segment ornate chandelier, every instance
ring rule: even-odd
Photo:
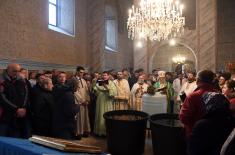
[[[174,57],[173,56],[172,61],[175,63],[180,64],[185,63],[186,58],[180,55],[178,55]]]
[[[129,15],[127,23],[128,34],[128,38],[134,39],[143,38],[147,38],[147,37],[151,40],[157,40],[159,41],[168,39],[172,37],[176,37],[180,35],[184,32],[185,18],[186,17],[182,17],[182,15],[183,5],[177,0],[140,0],[139,6],[136,6],[132,5],[132,9],[129,10]]]

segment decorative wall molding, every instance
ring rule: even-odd
[[[69,71],[74,72],[76,70],[76,66],[70,65],[59,64],[49,63],[33,61],[29,60],[17,59],[4,58],[0,58],[0,67],[5,69],[9,63],[16,63],[20,64],[23,68],[25,68],[29,70],[50,70],[57,69],[61,71]]]

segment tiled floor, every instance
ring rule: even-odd
[[[83,138],[79,141],[77,141],[78,143],[83,144],[97,146],[101,147],[104,152],[107,152],[106,138],[103,138],[91,136],[87,138]],[[146,137],[145,146],[145,150],[144,155],[153,155],[152,146],[152,142],[150,137],[148,137],[150,136]]]

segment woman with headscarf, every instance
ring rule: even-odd
[[[203,100],[204,105],[203,106],[205,113],[202,119],[197,122],[194,127],[191,135],[188,142],[188,150],[187,150],[189,155],[219,155],[222,146],[225,141],[235,126],[234,118],[232,117],[231,112],[229,108],[229,102],[227,98],[223,95],[219,93],[211,92],[209,92],[204,94],[202,98]]]

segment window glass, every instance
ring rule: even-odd
[[[50,3],[57,4],[57,0],[49,0]]]
[[[49,24],[56,26],[57,18],[57,13],[56,6],[52,4],[49,4]]]

